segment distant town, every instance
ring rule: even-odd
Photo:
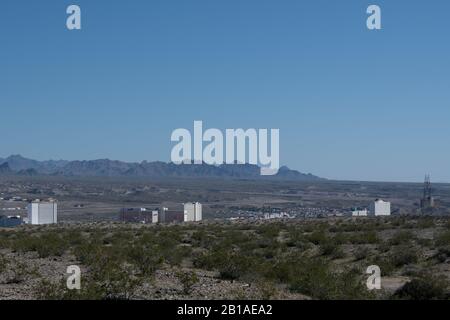
[[[346,208],[293,206],[284,208],[279,208],[272,206],[260,208],[254,207],[248,209],[232,206],[223,218],[233,221],[240,220],[259,220],[309,218],[344,217],[366,217],[389,216],[393,214],[399,214],[399,209],[392,208],[391,202],[380,199],[376,199],[367,202],[366,206],[357,206]],[[0,227],[15,227],[23,224],[38,225],[58,223],[58,201],[54,198],[29,200],[10,192],[2,192],[0,199]],[[202,207],[200,202],[177,203],[172,208],[163,206],[143,207],[132,206],[119,208],[113,216],[109,216],[108,220],[114,220],[127,223],[136,223],[147,224],[170,223],[198,222],[203,220]],[[432,214],[437,206],[437,202],[432,193],[430,178],[427,174],[423,187],[423,196],[419,200],[420,208],[415,214]],[[85,204],[81,203],[72,204],[72,210],[85,208]],[[126,194],[132,196],[136,190],[132,192],[127,190]]]

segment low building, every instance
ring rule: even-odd
[[[54,200],[46,202],[38,200],[35,200],[29,204],[27,208],[29,224],[35,225],[52,224],[57,224],[57,204]]]
[[[165,207],[159,209],[139,208],[122,208],[120,212],[120,221],[134,223],[154,224],[159,223],[178,223],[192,221],[202,221],[202,205],[199,203],[188,203],[184,205],[184,210],[175,206],[176,210],[170,210]]]
[[[139,223],[153,223],[154,219],[154,214],[155,210],[146,208],[122,208],[120,212],[120,220],[124,222]],[[158,222],[157,220],[156,223]]]
[[[19,216],[0,216],[0,227],[5,228],[9,228],[18,226],[22,224],[23,222],[22,218]]]
[[[183,211],[173,210],[168,210],[168,208],[163,208],[159,213],[159,222],[164,223],[179,223],[184,222],[185,215]]]
[[[352,216],[356,217],[363,216],[368,216],[368,210],[365,208],[354,208],[352,211]]]
[[[369,205],[369,214],[373,216],[387,216],[391,215],[391,204],[390,202],[386,202],[380,199],[378,199]]]

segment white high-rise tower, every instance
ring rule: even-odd
[[[195,203],[185,203],[184,206],[184,222],[201,221],[202,219],[202,204],[197,202]]]

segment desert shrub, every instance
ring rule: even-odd
[[[258,226],[257,233],[259,234],[263,237],[272,238],[278,237],[278,234],[279,236],[281,230],[281,226],[279,224],[271,223],[269,224],[260,226],[259,228]]]
[[[193,287],[199,280],[197,275],[193,272],[183,272],[181,271],[176,273],[176,275],[183,287],[183,294],[187,295],[191,294]]]
[[[128,300],[132,298],[137,287],[141,283],[141,279],[135,276],[132,268],[108,256],[99,257],[99,263],[94,266],[91,270],[91,278],[80,293],[82,295],[101,300]]]
[[[173,266],[179,266],[185,258],[189,258],[190,257],[192,252],[192,248],[188,246],[178,246],[170,250],[166,250],[162,252],[164,258],[166,262]]]
[[[434,219],[430,217],[425,217],[421,219],[417,222],[417,226],[420,230],[421,229],[433,228],[435,225]]]
[[[337,244],[345,244],[349,242],[349,236],[346,234],[342,232],[338,232],[332,239],[333,242]]]
[[[369,261],[368,265],[376,265],[380,267],[382,277],[383,276],[387,276],[392,275],[396,268],[392,261],[388,257],[376,256],[376,257],[369,259]]]
[[[442,247],[438,248],[438,252],[436,253],[435,257],[438,261],[438,262],[442,263],[446,262],[447,258],[450,257],[450,246],[444,246],[446,247]]]
[[[399,267],[410,264],[415,263],[418,261],[419,255],[415,248],[408,247],[404,246],[400,246],[395,248],[392,252],[390,256],[390,260],[391,260],[393,265],[398,268]]]
[[[355,250],[354,254],[356,262],[357,261],[363,260],[365,259],[369,256],[370,252],[370,251],[367,247],[363,246],[364,247],[359,247]]]
[[[62,235],[64,241],[69,248],[79,245],[81,245],[85,240],[85,239],[82,234],[79,230],[66,230]]]
[[[378,244],[377,249],[378,251],[382,253],[385,253],[390,251],[392,247],[391,246],[388,242],[389,241],[382,241]]]
[[[403,231],[397,231],[393,237],[389,240],[389,244],[392,245],[402,245],[410,243],[414,238],[415,238],[413,233],[411,231],[407,231],[401,230]]]
[[[17,234],[13,236],[10,240],[10,248],[15,252],[22,252],[20,253],[26,252],[35,251],[38,246],[37,241],[38,241],[37,237],[32,235],[28,236],[22,233],[18,232]]]
[[[264,300],[268,300],[273,299],[276,297],[277,293],[277,289],[275,285],[271,282],[267,281],[259,281],[256,285],[257,287],[260,291],[260,299]],[[242,298],[246,299],[246,296]]]
[[[28,277],[36,275],[36,274],[35,270],[32,270],[24,263],[13,259],[13,260],[7,262],[8,269],[9,273],[6,278],[4,282],[8,284],[16,284],[24,282],[27,278]]]
[[[340,226],[339,230],[342,232],[354,232],[361,231],[361,225],[357,223],[344,223]]]
[[[391,225],[394,227],[398,228],[405,224],[406,222],[405,218],[403,217],[397,217],[391,221]]]
[[[450,246],[450,231],[446,231],[441,233],[440,233],[437,237],[435,242],[437,246]]]
[[[434,242],[433,240],[429,239],[421,238],[417,238],[419,239],[416,239],[417,244],[423,247],[432,247]]]
[[[289,281],[289,287],[292,291],[307,295],[317,299],[355,299],[364,297],[366,293],[361,281],[358,280],[357,273],[353,270],[346,270],[340,273],[334,271],[328,263],[322,259],[311,259],[296,263],[297,272],[293,273]]]
[[[324,261],[316,260],[314,264],[308,263],[303,263],[300,271],[290,279],[289,287],[292,291],[300,293],[319,299],[329,299],[335,294],[335,287],[334,289],[335,280],[333,276],[330,272],[328,265]]]
[[[0,273],[3,273],[6,269],[8,265],[8,261],[6,257],[2,254],[0,254]]]
[[[66,287],[64,281],[58,282],[52,282],[46,279],[41,279],[39,283],[33,288],[35,295],[38,300],[67,300],[69,297],[69,292]]]
[[[39,246],[36,250],[41,258],[52,256],[62,256],[66,250],[67,243],[56,233],[52,232],[44,234],[39,237]]]
[[[95,253],[97,252],[101,252],[101,248],[99,246],[95,245],[90,242],[88,242],[73,248],[72,247],[72,252],[76,257],[82,264],[89,265],[94,262],[95,258]]]
[[[254,261],[249,257],[234,253],[235,254],[228,255],[226,260],[218,268],[219,273],[221,279],[232,280],[241,279],[248,275],[252,270],[252,266]]]
[[[328,232],[332,233],[336,233],[339,232],[340,228],[336,225],[333,225],[328,228]]]
[[[167,229],[169,228],[159,231],[156,238],[157,243],[161,246],[169,246],[169,247],[179,243],[182,241],[181,232],[176,231],[176,226],[171,227],[173,228]]]
[[[80,290],[68,290],[66,284],[66,279],[62,279],[58,282],[52,282],[46,279],[43,279],[33,288],[37,298],[43,300],[127,300],[133,298],[135,290],[140,283],[139,279],[132,276],[131,272],[122,266],[112,263],[107,263],[99,269],[92,272],[87,276],[83,277]]]
[[[221,279],[228,280],[234,280],[242,278],[248,275],[257,268],[260,260],[254,256],[249,256],[236,252],[232,252],[222,249],[217,250],[213,250],[198,257],[194,261],[194,266],[207,269],[208,270],[218,270]]]
[[[330,242],[325,243],[320,246],[320,250],[322,255],[332,257],[330,258],[336,259],[343,258],[345,255],[341,247],[337,244],[333,242],[329,241]]]
[[[9,243],[10,233],[6,231],[0,231],[0,249],[2,249],[9,248]]]
[[[320,245],[328,243],[330,239],[329,239],[324,231],[315,231],[306,237],[312,243],[315,245]]]
[[[270,247],[273,245],[274,241],[273,239],[265,238],[261,238],[263,239],[259,239],[255,240],[256,244],[256,247],[265,249],[266,248]],[[246,249],[251,249],[252,247],[245,246]],[[240,246],[241,248],[244,246]]]
[[[196,247],[209,248],[211,244],[211,238],[207,232],[205,230],[201,229],[192,233],[191,239],[193,240],[193,243]]]
[[[35,235],[27,236],[21,235],[16,238],[12,243],[12,249],[17,252],[29,252],[33,251],[37,252],[40,258],[45,258],[51,256],[59,256],[63,255],[67,248],[67,244],[58,233],[51,231],[39,235]]]
[[[409,282],[399,289],[394,293],[393,298],[397,299],[414,300],[424,300],[441,299],[445,299],[449,296],[446,291],[447,289],[447,282],[440,278],[429,276],[424,276],[426,277],[416,278]]]
[[[362,232],[356,233],[349,235],[349,242],[352,244],[376,244],[380,241],[375,231],[368,231],[366,232]]]
[[[238,230],[225,230],[221,236],[220,242],[215,245],[222,247],[223,248],[230,248],[238,246],[242,246],[249,242],[252,242],[256,239],[253,237],[251,237],[246,233],[242,231]],[[265,233],[262,230],[261,233]]]
[[[289,231],[289,237],[285,244],[289,247],[295,247],[301,249],[305,249],[308,247],[309,243],[307,237],[304,235],[302,231],[298,229],[294,229]]]
[[[444,228],[447,228],[445,229],[450,230],[450,219],[447,219],[444,224]]]
[[[129,249],[127,255],[129,262],[135,265],[139,271],[141,276],[146,277],[152,277],[157,269],[160,267],[164,259],[160,254],[155,248],[148,248],[137,245],[139,246],[134,246]]]

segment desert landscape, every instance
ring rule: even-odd
[[[189,299],[449,299],[450,247],[449,184],[433,184],[433,191],[438,205],[432,214],[422,214],[419,205],[423,184],[322,181],[266,181],[246,179],[199,179],[185,178],[149,179],[33,176],[5,176],[0,180],[1,210],[23,214],[28,200],[38,198],[57,198],[59,207],[58,224],[43,226],[25,225],[0,229],[0,299],[156,299],[170,300]],[[121,222],[119,218],[120,207],[174,206],[192,200],[203,202],[204,220],[200,222],[147,225]],[[351,217],[351,208],[364,205],[378,197],[392,201],[392,215],[387,217]],[[82,290],[68,290],[66,286],[66,268],[76,264],[82,271]],[[372,264],[381,267],[382,290],[367,290],[367,269]],[[290,218],[265,219],[263,213],[286,212]]]

